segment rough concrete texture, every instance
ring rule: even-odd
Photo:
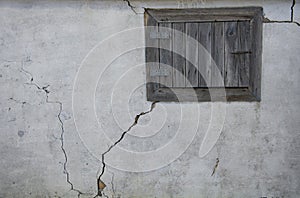
[[[264,23],[263,42],[262,98],[260,103],[235,102],[222,104],[226,109],[226,116],[221,135],[213,149],[203,159],[198,156],[199,148],[205,132],[209,125],[212,103],[184,103],[180,105],[175,103],[157,103],[153,110],[140,117],[138,122],[117,146],[136,152],[149,151],[164,145],[176,134],[195,130],[194,125],[198,121],[197,134],[190,146],[175,161],[160,168],[146,172],[126,172],[107,164],[101,180],[107,185],[103,192],[110,197],[250,197],[300,197],[300,141],[299,137],[300,97],[300,52],[299,1],[219,1],[191,0],[189,1],[12,1],[0,1],[0,84],[1,96],[0,132],[1,170],[0,197],[94,197],[97,193],[97,179],[102,168],[102,154],[133,124],[137,115],[150,109],[151,103],[146,101],[144,81],[145,77],[144,67],[134,67],[144,62],[144,50],[133,50],[119,57],[109,66],[102,64],[105,60],[91,59],[89,63],[104,72],[97,83],[95,95],[95,111],[99,124],[91,123],[92,116],[80,112],[75,115],[72,105],[72,95],[77,73],[80,69],[80,64],[93,47],[113,34],[125,29],[143,26],[142,7],[187,7],[263,6],[268,23]],[[114,148],[106,154],[105,160],[117,159],[126,167],[134,167],[143,162],[135,161],[130,158],[123,160],[121,152]],[[199,107],[200,116],[185,116],[180,120],[181,111],[192,112],[195,105]],[[119,48],[124,47],[127,43],[108,46],[105,52],[108,56]],[[109,145],[99,134],[100,130],[113,140]],[[143,42],[143,34],[134,35],[136,42]],[[84,106],[92,101],[89,97],[79,102]],[[91,84],[81,84],[81,88],[89,90]],[[152,158],[148,164],[154,163],[164,159]],[[184,128],[180,128],[180,122],[189,123]],[[86,78],[93,74],[87,73]],[[128,91],[126,87],[134,88]]]

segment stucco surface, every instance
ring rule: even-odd
[[[118,1],[0,1],[0,124],[0,149],[1,153],[0,172],[0,197],[82,197],[94,197],[98,191],[96,181],[102,168],[101,154],[109,148],[134,121],[135,116],[150,109],[151,103],[146,101],[144,58],[144,49],[130,49],[120,56],[114,57],[114,54],[128,47],[143,44],[144,36],[143,31],[132,31],[131,37],[122,40],[123,31],[133,28],[143,28],[143,7],[163,8],[180,7],[263,6],[265,15],[273,23],[264,23],[263,30],[262,102],[204,103],[157,103],[153,110],[140,118],[138,122],[114,149],[106,154],[107,166],[101,179],[107,185],[103,192],[110,197],[291,197],[295,198],[300,196],[300,142],[299,135],[300,121],[300,56],[300,27],[295,23],[290,23],[292,1],[130,1],[130,3]],[[177,134],[192,134],[196,135],[185,150],[184,141],[176,147],[183,152],[170,163],[160,163],[167,159],[168,152],[140,161],[122,151],[147,152],[164,146]],[[199,147],[208,128],[215,123],[210,123],[213,105],[217,107],[216,114],[226,108],[226,113],[221,135],[212,150],[203,158],[199,158]],[[158,167],[146,172],[126,171],[132,167]],[[295,21],[299,21],[299,1],[293,8]],[[80,98],[76,94],[83,96],[93,90],[94,95]],[[105,63],[112,57],[116,59],[109,64]],[[217,157],[219,162],[212,176]],[[108,162],[118,162],[117,166]],[[97,81],[89,82],[95,77]],[[129,5],[134,7],[134,12]]]

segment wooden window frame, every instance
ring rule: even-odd
[[[150,39],[150,33],[151,29],[147,28],[145,30],[146,56],[147,90],[147,101],[172,101],[189,102],[212,101],[211,95],[212,91],[214,95],[213,101],[224,101],[224,97],[228,101],[261,101],[261,77],[262,55],[262,32],[263,10],[261,7],[239,7],[235,8],[202,8],[180,9],[146,9],[144,16],[145,16],[145,27],[153,26],[163,22],[218,22],[250,20],[251,46],[252,52],[250,57],[249,74],[249,87],[241,87],[229,88],[225,87],[221,88],[174,88],[160,87],[153,79],[150,74],[153,64],[147,64],[150,63],[157,62],[158,53],[156,49],[148,46],[155,46],[155,39]],[[225,88],[226,98],[224,95],[224,90]],[[195,93],[197,97],[194,97]]]

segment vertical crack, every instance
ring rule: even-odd
[[[299,26],[300,26],[300,23],[294,20],[294,8],[296,4],[296,0],[292,0],[292,4],[290,10],[291,8],[291,18],[290,22],[293,23],[294,23]]]
[[[296,1],[294,0],[292,0],[291,13],[291,22],[295,21],[294,20],[294,7],[296,3]]]
[[[25,83],[25,84],[30,86],[34,86],[39,90],[43,91],[44,92],[46,97],[45,102],[48,103],[53,104],[57,104],[59,107],[59,111],[57,115],[57,117],[59,121],[61,129],[60,139],[61,143],[61,149],[65,160],[63,164],[63,172],[66,176],[66,181],[71,187],[70,191],[76,191],[74,192],[78,193],[78,198],[82,195],[88,193],[84,193],[74,187],[73,183],[70,180],[70,174],[67,169],[68,158],[67,155],[64,145],[64,132],[65,134],[64,124],[61,118],[61,114],[62,112],[63,106],[62,102],[58,101],[50,101],[49,98],[50,91],[48,89],[50,86],[51,85],[41,86],[34,82],[34,79],[32,74],[28,71],[24,69],[24,66],[26,62],[30,62],[31,61],[30,56],[27,56],[25,60],[22,61],[21,68],[21,72],[25,73],[26,75],[30,76],[30,82]]]
[[[216,163],[214,167],[213,171],[211,175],[212,177],[214,175],[219,164],[219,158],[216,158]]]
[[[123,132],[119,139],[106,150],[102,155],[102,170],[100,175],[97,179],[97,183],[98,191],[97,195],[93,197],[95,198],[99,196],[99,197],[106,196],[103,191],[106,185],[105,184],[101,179],[105,171],[106,166],[105,159],[105,155],[111,151],[114,147],[122,141],[125,136],[133,127],[137,125],[140,118],[140,117],[145,115],[149,113],[154,109],[157,102],[156,100],[154,103],[153,101],[149,110],[145,112],[141,112],[141,113],[136,115],[134,121],[129,127],[126,131]]]
[[[112,187],[113,195],[115,196],[116,193],[114,185],[114,173],[112,173],[111,185]]]
[[[60,138],[61,144],[61,149],[65,158],[65,160],[63,164],[64,174],[66,174],[66,179],[67,183],[71,186],[71,190],[77,192],[78,194],[78,198],[83,194],[85,194],[81,192],[81,191],[75,188],[74,187],[73,183],[70,180],[70,175],[67,169],[68,158],[67,155],[64,145],[64,132],[65,134],[64,124],[61,118],[61,114],[63,107],[63,106],[62,102],[58,101],[49,101],[48,98],[48,94],[51,92],[47,92],[45,89],[46,93],[46,102],[49,103],[54,103],[59,105],[59,112],[57,116],[61,126],[61,134]]]

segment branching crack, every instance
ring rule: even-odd
[[[127,3],[127,4],[136,15],[138,14],[135,9],[136,7],[131,4],[129,0],[122,0]]]
[[[97,179],[98,194],[93,198],[100,197],[102,197],[102,195],[106,196],[103,192],[104,187],[105,189],[105,185],[104,183],[101,179],[105,171],[106,165],[104,158],[105,160],[105,155],[111,151],[114,147],[122,141],[125,136],[133,127],[137,125],[140,118],[140,117],[145,115],[153,111],[157,102],[156,100],[154,103],[153,101],[149,110],[145,112],[141,112],[140,114],[136,115],[134,121],[129,127],[126,131],[123,132],[119,139],[106,150],[102,155],[102,170],[100,175]]]
[[[294,8],[296,4],[296,0],[292,0],[291,13],[291,22],[297,24],[299,27],[300,25],[300,23],[294,20]]]
[[[61,129],[60,139],[61,143],[61,149],[63,153],[65,160],[63,164],[63,172],[66,176],[66,181],[71,187],[70,191],[76,191],[74,192],[78,193],[78,198],[82,195],[86,194],[88,193],[84,193],[74,187],[73,183],[70,180],[70,175],[67,169],[68,158],[67,155],[64,145],[64,132],[65,134],[64,124],[61,118],[61,114],[62,112],[63,106],[62,102],[58,101],[50,101],[49,98],[50,91],[48,89],[50,86],[51,85],[41,86],[34,82],[34,79],[32,74],[28,71],[24,69],[24,66],[26,62],[30,62],[31,60],[29,56],[23,61],[22,60],[21,71],[24,73],[29,76],[30,76],[30,82],[24,84],[26,84],[32,86],[34,86],[39,90],[43,91],[45,93],[46,99],[45,98],[46,103],[55,104],[57,104],[59,107],[59,111],[57,115],[57,117],[59,121]]]
[[[264,21],[262,22],[267,23],[292,23],[297,25],[300,26],[300,23],[294,20],[294,8],[296,4],[296,1],[294,0],[292,0],[292,4],[290,10],[291,10],[290,13],[290,20],[279,21],[275,20],[271,20],[267,18],[264,18]]]

